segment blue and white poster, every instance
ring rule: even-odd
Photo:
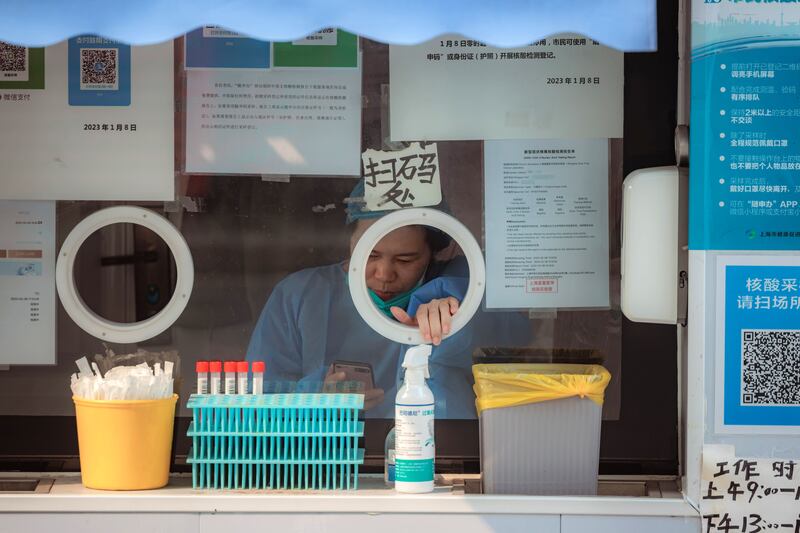
[[[800,430],[800,257],[737,256],[719,259],[717,275],[718,301],[717,308],[722,315],[717,322],[717,408],[718,426],[758,426],[761,433],[784,432],[793,425]]]
[[[694,0],[692,12],[691,178],[690,183],[690,248],[701,250],[800,250],[800,93],[800,2],[793,0],[779,2],[728,0]]]
[[[270,67],[270,42],[253,39],[241,34],[216,26],[204,26],[186,34],[185,45],[185,65],[186,69],[199,68],[226,68],[249,69],[265,69]]]
[[[98,36],[81,36],[68,40],[68,90],[69,106],[129,106],[131,102],[131,53],[130,46]]]

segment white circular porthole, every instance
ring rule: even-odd
[[[392,231],[407,225],[421,225],[433,227],[449,234],[464,253],[468,264],[470,280],[466,294],[459,307],[459,311],[454,315],[449,336],[453,335],[466,325],[478,309],[482,299],[485,286],[485,265],[480,247],[470,231],[457,219],[438,210],[423,208],[414,208],[395,211],[379,219],[365,231],[354,248],[349,264],[349,286],[351,295],[357,311],[370,327],[383,336],[398,343],[415,345],[425,343],[418,329],[404,325],[385,316],[373,304],[368,291],[365,278],[366,267],[371,251],[380,240]]]
[[[101,210],[85,218],[67,236],[58,255],[56,267],[56,286],[59,297],[68,315],[82,329],[96,338],[113,343],[136,343],[155,337],[171,326],[178,318],[186,307],[193,287],[194,271],[191,253],[182,235],[167,219],[152,211],[138,207],[120,206]],[[164,240],[173,256],[176,268],[176,285],[171,299],[161,311],[146,320],[132,323],[120,323],[105,319],[88,308],[77,289],[74,276],[74,265],[79,250],[88,237],[101,228],[117,223],[131,223],[146,227]]]

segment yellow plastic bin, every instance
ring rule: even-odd
[[[472,366],[475,380],[476,405],[479,417],[481,466],[483,492],[489,494],[578,495],[596,495],[602,406],[605,389],[612,377],[606,369],[598,365],[560,364],[480,364]]]
[[[82,481],[87,488],[110,490],[139,490],[160,488],[166,485],[168,480],[175,408],[178,397],[176,393],[172,397],[155,400],[89,400],[73,397],[75,403]]]

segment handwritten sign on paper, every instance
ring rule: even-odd
[[[365,195],[366,209],[371,211],[390,210],[412,207],[420,207],[438,205],[442,200],[437,144],[433,143],[427,144],[419,143],[399,151],[389,151],[367,150],[362,155],[362,172],[365,182]]]
[[[701,495],[702,531],[706,533],[754,533],[774,531],[778,532],[797,533],[800,529],[800,461],[787,459],[740,458],[735,456],[731,446],[712,445],[704,447],[701,480]]]

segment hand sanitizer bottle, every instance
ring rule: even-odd
[[[395,488],[399,493],[419,493],[432,492],[434,487],[434,462],[435,454],[434,431],[434,396],[424,380],[428,377],[428,358],[431,353],[431,345],[421,345],[408,348],[402,366],[406,369],[404,383],[397,393],[395,405],[395,430],[396,434],[395,453]]]

